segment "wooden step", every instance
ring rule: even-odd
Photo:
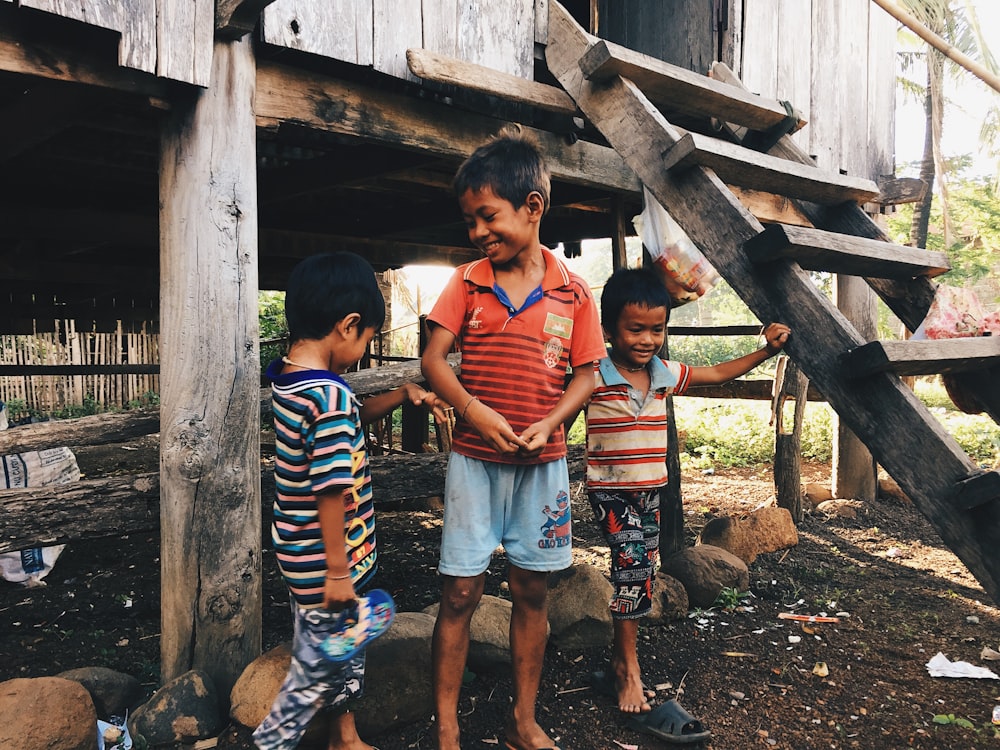
[[[797,226],[773,224],[744,244],[748,257],[755,262],[768,262],[785,258],[796,261],[801,268],[857,276],[896,279],[911,279],[917,276],[934,277],[950,270],[950,264],[945,253],[897,245],[882,241]]]
[[[935,340],[875,341],[856,348],[843,355],[844,363],[849,377],[865,377],[876,373],[893,372],[899,375],[919,375],[955,373],[981,369],[994,365],[1000,365],[1000,337],[969,337]]]
[[[953,505],[962,510],[970,510],[981,506],[995,499],[1000,498],[1000,472],[994,470],[975,474],[957,484],[950,498]]]
[[[859,204],[867,202],[879,195],[879,189],[876,183],[870,180],[827,171],[768,155],[711,137],[688,132],[663,154],[663,166],[670,171],[680,171],[698,165],[711,168],[725,182],[737,185],[771,192],[824,205],[835,205],[850,201]]]
[[[781,102],[756,95],[655,58],[606,41],[600,40],[591,46],[580,60],[580,68],[587,79],[593,81],[603,81],[619,75],[633,81],[649,99],[670,117],[671,111],[706,118],[717,118],[742,125],[754,130],[766,130],[782,124],[788,116],[786,108]],[[798,130],[807,123],[800,117],[790,132]]]

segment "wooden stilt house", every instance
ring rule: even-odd
[[[500,0],[184,0],[0,0],[0,156],[2,183],[0,332],[19,331],[23,321],[59,314],[84,325],[148,310],[160,333],[160,496],[163,680],[199,666],[226,690],[260,649],[261,576],[257,289],[281,289],[292,264],[311,253],[344,249],[361,253],[379,270],[426,262],[452,266],[474,257],[448,185],[457,163],[508,120],[536,131],[553,171],[553,207],[542,228],[547,245],[609,236],[621,261],[627,222],[641,207],[641,180],[664,203],[761,320],[784,320],[797,332],[788,351],[993,596],[1000,596],[998,474],[980,472],[901,384],[895,370],[973,367],[970,386],[997,419],[995,347],[903,351],[868,340],[810,283],[803,269],[821,268],[865,279],[912,329],[920,323],[934,292],[929,277],[947,267],[937,254],[889,245],[860,206],[879,203],[878,179],[892,171],[893,23],[865,0],[713,0]]]

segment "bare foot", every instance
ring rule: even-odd
[[[509,719],[505,731],[505,743],[508,750],[560,750],[554,742],[537,723],[533,722],[531,726],[517,727]]]
[[[637,671],[629,671],[614,669],[616,686],[620,712],[628,714],[639,714],[651,711],[651,707],[647,700],[651,696],[649,691],[645,690],[641,680],[641,674]]]

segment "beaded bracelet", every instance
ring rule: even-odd
[[[331,575],[327,574],[325,579],[332,580],[345,580],[350,578],[352,574],[348,573],[343,575]]]

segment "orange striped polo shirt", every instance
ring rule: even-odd
[[[486,258],[458,267],[428,317],[429,322],[442,326],[456,336],[462,355],[461,380],[465,389],[505,417],[517,434],[549,414],[563,393],[568,366],[588,367],[606,355],[596,304],[585,280],[570,271],[554,254],[543,248],[546,265],[539,298],[516,312],[504,304],[495,291],[496,280],[491,262]],[[457,421],[451,449],[463,455],[486,461],[516,464],[546,463],[566,455],[565,440],[562,428],[553,434],[540,456],[530,458],[500,454],[491,447],[463,420]]]
[[[633,491],[657,488],[667,483],[666,462],[667,432],[666,399],[669,394],[682,395],[690,383],[691,368],[687,365],[655,357],[649,362],[650,387],[644,399],[617,370],[609,358],[604,358],[595,368],[596,385],[586,409],[587,429],[587,464],[586,481],[588,490],[611,489]]]

